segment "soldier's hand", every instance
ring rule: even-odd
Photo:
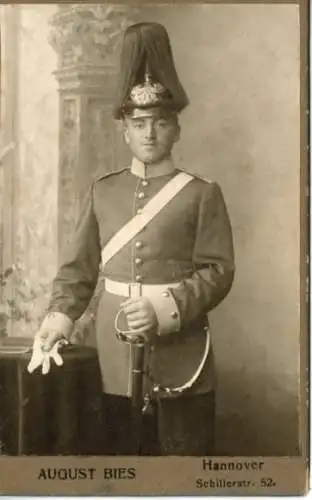
[[[38,331],[38,336],[40,340],[40,342],[41,348],[43,352],[47,352],[51,351],[57,342],[64,339],[64,338],[63,334],[59,331],[53,330],[45,330],[42,332]]]
[[[52,358],[58,367],[63,365],[63,360],[61,356],[58,351],[62,344],[67,343],[67,341],[61,333],[57,331],[42,329],[35,336],[33,347],[33,351],[32,356],[27,368],[30,374],[42,365],[42,374],[47,374],[50,370],[51,362]]]
[[[153,336],[157,326],[157,317],[153,306],[149,299],[144,297],[139,297],[137,298],[132,298],[128,299],[121,304],[122,309],[126,315],[129,328],[132,330],[134,335],[142,335],[147,341],[151,340],[152,334]]]

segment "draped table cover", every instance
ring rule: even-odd
[[[90,455],[103,454],[102,399],[101,382],[97,354],[95,347],[72,345],[65,348],[62,354],[65,363],[62,367],[58,367],[51,362],[52,367],[47,375],[42,375],[40,368],[30,375],[26,369],[31,357],[30,350],[22,352],[23,346],[17,345],[0,345],[0,437],[1,455]]]

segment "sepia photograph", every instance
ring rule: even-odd
[[[309,322],[301,299],[305,256],[302,241],[302,199],[304,129],[302,119],[302,20],[298,3],[141,3],[54,3],[0,5],[1,64],[0,83],[0,452],[2,460],[39,457],[32,480],[95,479],[85,463],[71,468],[70,457],[105,457],[108,469],[117,457],[128,457],[125,467],[108,473],[125,479],[118,492],[137,475],[135,458],[162,457],[201,457],[206,477],[191,484],[199,494],[213,494],[206,484],[207,471],[216,471],[227,457],[246,457],[241,470],[263,471],[265,464],[251,457],[303,457],[306,437],[303,428],[303,333]],[[67,456],[66,469],[57,469],[48,458]],[[232,488],[266,486],[263,478],[260,483],[234,484]]]

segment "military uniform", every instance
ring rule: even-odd
[[[145,390],[151,385],[170,388],[180,386],[192,378],[201,363],[207,343],[208,313],[225,298],[231,287],[234,274],[233,246],[230,222],[220,187],[216,183],[196,176],[130,241],[125,244],[107,263],[104,269],[105,287],[100,299],[96,319],[96,336],[106,410],[105,430],[110,436],[105,452],[120,454],[131,453],[131,429],[128,409],[132,359],[131,352],[132,346],[119,340],[116,335],[116,323],[121,303],[134,287],[142,296],[154,286],[154,291],[149,297],[157,317],[157,331],[145,354]],[[148,166],[134,158],[132,165],[117,172],[98,177],[92,184],[85,199],[73,240],[67,251],[66,257],[54,281],[49,313],[61,313],[60,327],[68,334],[89,303],[98,279],[102,250],[111,238],[153,198],[179,171],[170,156],[156,164]],[[155,411],[147,421],[145,454],[173,454],[202,455],[213,453],[215,371],[212,345],[195,381],[188,390],[170,397],[160,393]],[[161,71],[156,75],[171,97],[171,105],[179,112],[187,103],[187,98],[177,78],[171,57],[169,62],[164,59]],[[168,48],[168,41],[163,28],[152,23],[143,29],[135,27],[135,45],[139,33],[150,66],[156,74],[155,50],[148,52],[155,40],[155,46]],[[119,90],[119,105],[114,117],[121,118],[124,104],[134,80],[126,72]],[[128,42],[124,44],[123,65],[129,60],[137,69],[143,66],[135,63]],[[121,324],[126,328],[125,318],[120,317]]]
[[[160,384],[168,386],[179,385],[192,376],[201,360],[205,344],[206,313],[219,304],[227,294],[232,283],[234,270],[231,228],[223,197],[219,185],[195,177],[192,181],[162,210],[152,222],[110,260],[104,271],[106,277],[114,282],[126,283],[153,284],[179,283],[178,287],[168,289],[167,293],[156,294],[152,299],[158,319],[159,331],[149,353],[149,367],[154,380]],[[110,238],[150,200],[177,172],[172,162],[168,160],[155,168],[152,177],[146,175],[146,168],[136,160],[132,166],[119,172],[100,177],[94,182],[87,195],[76,230],[75,239],[68,249],[66,258],[54,282],[50,311],[63,313],[74,322],[83,313],[90,300],[97,281],[101,259],[101,250]],[[114,322],[123,297],[104,291],[100,299],[96,322],[97,344],[103,383],[103,391],[107,394],[129,396],[130,346],[117,340]],[[190,393],[205,394],[215,389],[215,374],[213,352],[210,348],[210,353],[200,376]]]

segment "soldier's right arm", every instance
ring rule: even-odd
[[[63,261],[53,282],[51,298],[47,314],[40,329],[42,335],[47,337],[46,332],[55,332],[49,335],[46,341],[46,347],[51,348],[54,343],[61,337],[69,338],[75,322],[83,313],[87,307],[90,301],[96,286],[99,272],[99,268],[101,257],[101,250],[98,223],[94,212],[93,203],[93,185],[88,191],[85,197],[76,225],[73,238],[66,249]]]

